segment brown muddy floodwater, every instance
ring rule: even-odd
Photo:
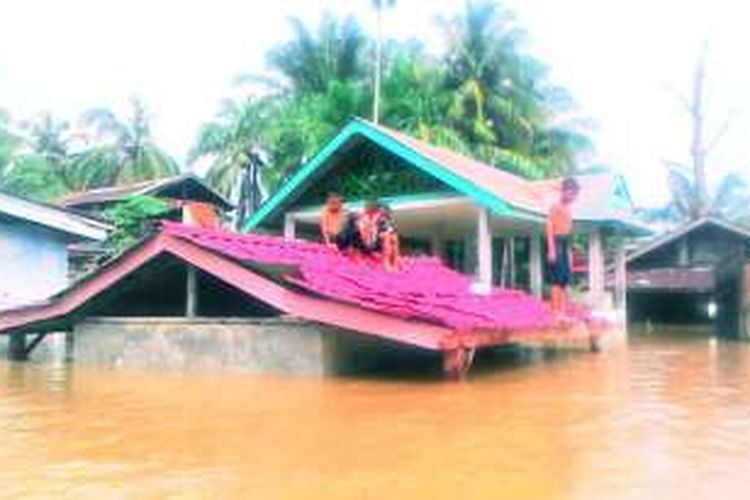
[[[474,376],[467,383],[453,384],[432,380],[376,379],[308,379],[229,374],[186,374],[91,370],[80,367],[0,364],[0,495],[5,497],[94,498],[451,498],[542,498],[746,498],[750,491],[750,344],[713,342],[703,338],[679,340],[651,338],[632,339],[629,347],[598,355],[585,354],[543,361],[504,361]]]

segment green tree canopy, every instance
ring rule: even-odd
[[[383,46],[381,122],[436,144],[447,146],[502,168],[533,178],[575,171],[579,155],[593,148],[583,125],[575,118],[573,100],[567,91],[548,82],[546,66],[523,51],[526,35],[508,10],[499,3],[483,0],[467,2],[465,10],[455,17],[440,20],[447,48],[443,54],[430,54],[418,40],[405,42],[387,41]],[[339,19],[327,13],[317,28],[310,28],[297,19],[292,19],[293,38],[269,50],[268,65],[275,78],[250,78],[266,83],[266,91],[244,100],[237,100],[223,106],[215,119],[204,127],[191,156],[193,161],[209,161],[209,178],[225,194],[231,195],[249,149],[263,151],[269,163],[263,177],[268,192],[315,151],[353,116],[370,116],[373,97],[373,77],[367,60],[373,45],[354,18]]]
[[[145,107],[138,101],[133,101],[133,116],[123,121],[108,109],[97,109],[87,112],[74,124],[45,113],[32,120],[12,121],[7,113],[0,113],[0,189],[11,194],[49,201],[68,193],[152,179],[178,173],[179,169],[176,162],[153,142],[150,133],[148,116]]]
[[[117,116],[110,110],[101,108],[89,110],[81,118],[81,125],[92,130],[93,143],[75,156],[73,169],[79,186],[87,189],[130,183],[178,174],[179,168],[175,160],[157,146],[151,137],[149,118],[146,108],[139,100],[132,100],[132,115],[124,119]]]

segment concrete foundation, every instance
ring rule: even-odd
[[[373,371],[420,364],[439,366],[439,354],[395,345],[385,341],[292,318],[241,319],[237,318],[90,318],[78,324],[73,331],[72,357],[75,364],[105,367],[124,367],[144,369],[189,370],[209,370],[226,369],[262,373],[275,373],[313,375],[326,375]]]

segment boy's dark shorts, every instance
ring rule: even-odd
[[[570,236],[555,236],[556,258],[554,262],[548,262],[548,281],[555,286],[566,287],[571,283],[572,275],[572,271],[570,267],[570,260],[569,256],[570,248]]]

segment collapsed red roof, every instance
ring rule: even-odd
[[[463,331],[478,330],[531,330],[550,327],[554,320],[548,304],[521,291],[495,289],[485,296],[471,293],[472,278],[447,268],[438,259],[427,257],[404,258],[398,271],[388,273],[380,262],[355,260],[320,244],[301,241],[287,241],[282,238],[255,234],[240,235],[219,230],[204,229],[172,223],[164,223],[163,232],[237,261],[272,266],[291,266],[295,272],[281,272],[282,282],[320,296],[404,319],[420,320]],[[578,309],[575,313],[579,319],[585,319],[586,312]]]
[[[85,316],[96,314],[96,299],[122,283],[125,279],[162,255],[170,255],[232,286],[238,294],[246,294],[285,314],[343,329],[348,332],[374,336],[402,344],[442,351],[548,339],[565,340],[590,339],[603,333],[606,325],[595,320],[583,309],[568,311],[577,321],[556,326],[547,304],[520,291],[493,289],[487,296],[471,293],[472,279],[449,269],[436,259],[427,257],[405,258],[398,272],[388,272],[380,262],[357,261],[319,244],[254,234],[245,235],[166,222],[161,231],[102,267],[73,286],[42,303],[30,304],[0,313],[0,333],[60,331],[71,328]]]

